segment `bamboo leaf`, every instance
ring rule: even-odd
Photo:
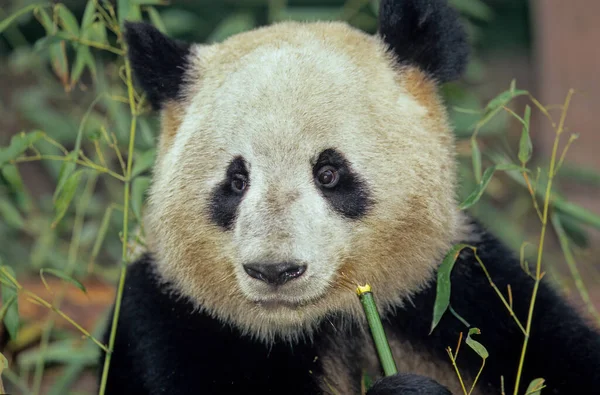
[[[81,347],[74,341],[70,339],[56,341],[47,346],[44,352],[37,348],[23,352],[20,356],[18,365],[26,369],[34,367],[37,362],[41,359],[48,363],[69,364],[75,364],[91,366],[97,363],[98,356],[97,351],[94,347]]]
[[[20,17],[40,6],[40,4],[31,4],[31,5],[24,7],[7,17],[1,21],[0,22],[0,33],[2,33],[7,28],[16,20]]]
[[[532,380],[529,385],[525,393],[525,395],[541,395],[541,391],[544,386],[545,379],[541,378],[537,378],[533,380]]]
[[[239,12],[232,14],[224,19],[213,31],[206,41],[211,43],[215,42],[220,42],[235,34],[250,30],[256,26],[256,21],[253,15],[249,13]]]
[[[451,286],[450,275],[456,261],[460,253],[464,248],[468,248],[469,246],[465,244],[457,244],[451,248],[444,258],[442,264],[439,266],[437,274],[437,282],[436,297],[434,306],[433,317],[430,333],[431,334],[440,321],[442,317],[448,308],[450,303]]]
[[[524,119],[524,123],[520,140],[519,148],[518,157],[521,162],[523,166],[530,160],[532,153],[532,143],[529,132],[530,128],[530,123],[531,109],[527,104],[525,111]]]
[[[66,156],[64,161],[62,162],[57,181],[57,186],[53,196],[53,201],[56,201],[64,186],[66,182],[76,168],[75,160],[77,159],[78,153],[74,151]]]
[[[117,12],[119,23],[123,24],[125,20],[132,21],[139,21],[142,19],[139,5],[134,2],[136,1],[130,0],[117,0]]]
[[[451,0],[450,4],[455,8],[462,14],[469,17],[487,22],[492,19],[493,13],[492,9],[484,3],[479,1],[463,0]]]
[[[499,108],[504,106],[510,102],[510,101],[516,97],[529,94],[527,90],[517,90],[509,89],[509,90],[502,92],[489,102],[485,109],[485,113],[489,113]]]
[[[470,328],[466,340],[466,344],[478,354],[481,358],[485,360],[489,357],[489,354],[487,350],[483,345],[472,338],[473,333],[474,334],[481,334],[481,331],[477,328]]]
[[[166,0],[131,0],[133,4],[135,4],[139,6],[142,6],[147,5],[145,6],[152,5],[168,5],[168,1]]]
[[[80,32],[79,25],[76,18],[68,8],[64,5],[60,3],[56,5],[55,10],[57,14],[62,26],[64,30],[73,35],[79,38]]]
[[[150,177],[138,177],[133,180],[132,185],[131,203],[132,209],[137,218],[141,220],[141,211],[143,206],[145,194],[150,184]]]
[[[495,171],[504,171],[519,170],[523,170],[520,166],[512,164],[502,164],[489,167],[484,173],[480,182],[475,190],[459,205],[459,209],[463,210],[468,208],[472,206],[477,203],[483,194],[489,183]]]
[[[71,73],[71,85],[75,84],[81,76],[86,66],[87,66],[91,73],[93,78],[95,78],[96,72],[96,65],[90,48],[84,45],[78,45],[76,48],[76,56]]]
[[[51,35],[55,33],[55,28],[53,20],[43,8],[38,8],[34,10],[34,14],[38,17],[41,24],[44,28],[46,32],[47,35]]]
[[[53,222],[52,227],[56,226],[64,216],[77,190],[83,170],[78,170],[69,176],[65,182],[64,186],[62,190],[59,194],[56,200],[55,207],[56,214]]]
[[[153,7],[148,7],[147,10],[150,20],[155,27],[164,34],[167,34],[167,30],[158,11]]]
[[[17,295],[15,292],[15,294],[11,296],[9,300],[5,303],[3,301],[3,305],[0,309],[0,321],[3,321],[9,309],[13,303],[17,301]]]
[[[480,183],[482,176],[482,166],[481,153],[476,139],[472,137],[471,142],[471,147],[472,157],[473,169],[476,181]]]
[[[13,206],[11,202],[3,198],[0,198],[0,214],[2,221],[11,227],[17,229],[22,229],[25,223],[19,211]]]
[[[18,300],[10,303],[10,306],[6,308],[4,315],[3,321],[11,339],[16,339],[19,327],[19,319]],[[2,284],[1,291],[2,305],[8,304],[12,298],[17,298],[17,289]],[[15,272],[8,266],[2,266],[3,271],[8,272],[12,278],[15,278]]]
[[[133,166],[132,173],[133,178],[149,169],[154,163],[155,159],[155,153],[156,153],[155,149],[151,149],[137,156]]]
[[[88,1],[85,9],[84,12],[82,19],[81,27],[83,32],[82,36],[85,36],[85,30],[91,26],[95,19],[96,10],[96,6],[94,1]]]
[[[2,167],[2,175],[15,192],[24,192],[24,184],[17,167],[12,164],[7,164]]]
[[[65,281],[70,283],[80,289],[82,292],[87,293],[85,286],[80,282],[72,277],[59,270],[54,269],[50,268],[41,268],[40,271],[40,276],[45,285],[47,284],[45,279],[44,274],[47,273],[51,274]]]
[[[36,131],[29,133],[20,133],[12,137],[9,146],[5,148],[0,149],[0,167],[12,160],[16,159],[27,150],[29,146],[40,140],[43,137],[44,133],[40,131]]]

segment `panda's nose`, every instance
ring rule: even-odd
[[[300,265],[293,263],[285,263],[269,264],[255,263],[253,264],[248,264],[244,265],[244,269],[249,276],[271,285],[282,285],[289,281],[300,277],[306,270],[306,265]]]

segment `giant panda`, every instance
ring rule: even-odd
[[[145,223],[149,252],[128,267],[107,384],[108,394],[360,394],[364,376],[375,380],[367,394],[459,394],[463,392],[446,352],[467,329],[458,319],[447,313],[430,335],[438,266],[453,243],[473,244],[500,291],[511,285],[515,313],[525,323],[534,282],[521,268],[517,258],[491,234],[457,207],[457,183],[453,136],[439,91],[440,84],[459,78],[469,57],[466,36],[456,12],[443,0],[381,0],[378,33],[371,36],[340,22],[281,23],[239,34],[215,45],[187,44],[172,40],[147,24],[129,23],[126,28],[129,62],[151,105],[161,113],[161,131]],[[543,280],[539,290],[519,393],[535,378],[544,378],[546,394],[591,394],[600,392],[600,336]],[[473,394],[500,394],[502,386],[512,393],[524,337],[491,286],[470,250],[462,251],[453,269],[451,304],[481,334],[478,339],[490,353]],[[360,302],[349,284],[370,284],[400,373],[383,377]],[[468,390],[482,362],[479,356],[463,346],[457,362]]]

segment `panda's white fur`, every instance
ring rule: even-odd
[[[150,196],[146,230],[160,275],[191,300],[215,316],[267,341],[276,336],[287,338],[307,335],[315,322],[327,312],[339,309],[359,318],[363,314],[347,284],[369,282],[376,290],[380,308],[402,304],[429,279],[436,263],[459,234],[460,220],[454,196],[455,168],[453,137],[433,81],[415,68],[398,66],[379,37],[367,35],[342,23],[303,24],[287,22],[237,35],[217,45],[192,47],[184,100],[168,105],[162,114],[166,124]],[[333,211],[315,187],[311,169],[319,153],[332,146],[340,150],[366,181],[375,203],[366,216],[358,220],[345,219]],[[229,161],[239,155],[248,162],[251,174],[250,186],[238,210],[233,232],[225,232],[210,221],[207,211],[211,192],[222,179]],[[299,260],[309,265],[305,275],[275,291],[245,273],[241,265],[260,260],[269,261]]]

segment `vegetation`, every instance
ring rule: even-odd
[[[3,65],[16,87],[3,83],[3,90],[18,90],[11,105],[1,110],[18,112],[16,123],[5,125],[12,138],[0,144],[0,282],[2,301],[0,312],[9,340],[0,359],[0,373],[11,391],[26,394],[66,394],[85,370],[97,364],[99,350],[113,350],[114,331],[106,345],[98,337],[106,318],[98,318],[98,326],[85,326],[65,311],[64,305],[73,288],[93,298],[90,286],[99,283],[115,286],[117,305],[112,320],[117,320],[124,281],[125,267],[145,241],[141,212],[155,154],[154,146],[158,125],[142,93],[134,87],[122,34],[123,21],[145,19],[172,36],[209,42],[220,41],[233,34],[279,20],[339,19],[372,33],[376,28],[376,1],[362,0],[299,1],[265,0],[198,1],[197,5],[162,7],[163,0],[89,0],[85,2],[35,2],[23,0],[0,12]],[[566,201],[559,189],[561,175],[578,176],[583,182],[600,184],[598,175],[567,167],[565,160],[567,149],[577,136],[570,136],[565,148],[559,150],[559,141],[567,132],[565,118],[573,92],[569,92],[563,106],[545,107],[514,83],[489,103],[466,88],[482,79],[482,65],[476,53],[464,80],[443,87],[459,142],[462,209],[469,209],[521,254],[522,266],[536,282],[526,323],[514,318],[524,334],[523,355],[515,369],[522,372],[538,283],[547,271],[562,285],[573,283],[592,316],[600,321],[574,260],[580,248],[586,246],[586,226],[600,229],[600,217]],[[549,163],[542,157],[533,155],[531,119],[531,107],[548,120],[556,136]],[[492,11],[479,0],[452,0],[463,15],[477,49],[480,28],[491,18]],[[449,304],[450,288],[440,287],[431,330],[447,309],[458,316]],[[565,259],[548,259],[544,252],[550,232],[556,234]],[[473,339],[477,328],[466,329],[466,344],[483,358],[482,370],[488,356],[484,346]],[[457,246],[444,261],[439,276],[449,276],[456,255],[464,246]],[[509,141],[505,132],[511,119],[523,129],[517,141]],[[513,312],[510,290],[495,289],[509,311]],[[40,306],[48,313],[34,318],[23,313],[31,305]],[[541,235],[528,231],[531,218],[541,221]],[[524,111],[513,110],[514,98],[529,99]],[[100,394],[110,365],[110,351],[104,361]],[[506,140],[519,149],[500,151],[497,142]],[[462,335],[455,352],[447,350],[460,380],[460,370],[455,361]],[[564,260],[573,280],[559,274]],[[535,381],[526,393],[535,393],[544,381]],[[498,197],[497,190],[511,189],[510,197]],[[59,366],[58,374],[48,373],[50,367]],[[31,273],[40,275],[33,283]]]

